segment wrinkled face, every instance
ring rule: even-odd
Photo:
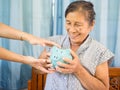
[[[76,44],[74,45],[78,44],[78,45],[82,44],[82,43],[86,38],[92,29],[93,29],[94,23],[90,25],[88,21],[86,20],[85,15],[80,13],[81,12],[74,11],[76,12],[71,12],[67,14],[66,19],[66,23],[65,24],[67,32],[70,38],[71,44]]]

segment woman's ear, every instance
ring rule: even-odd
[[[90,30],[93,30],[95,24],[95,20],[94,19],[90,25],[91,29],[90,27]]]

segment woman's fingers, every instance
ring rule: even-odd
[[[67,58],[63,58],[64,61],[69,64],[72,64],[73,60],[72,62],[72,59]]]
[[[68,68],[70,67],[70,65],[65,63],[59,62],[57,62],[57,64],[59,67]]]
[[[40,70],[46,73],[53,73],[53,70],[49,70],[43,67],[41,67]]]
[[[56,43],[51,41],[46,40],[44,41],[45,45],[50,46],[56,46],[60,48],[62,47],[60,45]]]
[[[52,54],[49,52],[48,51],[46,55],[49,56]]]
[[[58,67],[57,65],[56,70],[57,71],[65,74],[70,73],[72,73],[72,69],[67,69],[62,67]]]
[[[47,59],[39,59],[39,61],[38,62],[42,64],[45,64],[47,61]]]

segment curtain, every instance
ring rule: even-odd
[[[69,3],[76,0],[0,0],[0,22],[2,22],[19,30],[21,30],[25,32],[30,33],[36,36],[45,38],[52,35],[59,35],[67,33],[64,26],[65,22],[65,18],[64,16],[65,10]],[[114,62],[113,60],[112,66],[120,66],[120,62],[119,58],[120,54],[120,26],[120,1],[118,0],[86,0],[93,2],[96,14],[96,23],[94,29],[91,33],[91,37],[92,36],[96,39],[102,43],[112,51],[115,55]],[[31,67],[27,65],[19,63],[6,61],[4,60],[0,60],[0,89],[7,90],[19,90],[19,89],[27,87],[27,80],[31,78]],[[0,38],[0,46],[5,48],[16,53],[23,55],[29,55],[38,58],[39,55],[42,50],[42,47],[38,45],[39,46],[34,45],[36,46],[31,45],[24,41],[11,40],[9,39]]]
[[[52,21],[52,0],[13,0],[0,0],[0,22],[1,22],[19,30],[32,34],[36,36],[45,38],[51,35]],[[27,82],[31,77],[31,67],[27,65],[15,62],[11,62],[3,60],[0,60],[0,90],[19,90],[27,87]],[[15,40],[0,38],[0,46],[5,48],[16,53],[27,56],[32,56],[36,58],[38,58],[39,55],[42,50],[42,47],[38,45],[30,45],[28,42]]]
[[[53,0],[53,4],[54,2],[53,7],[53,35],[59,35],[67,33],[66,32],[64,25],[65,25],[65,17],[64,12],[65,14],[65,9],[66,9],[70,2],[74,1],[76,0]]]

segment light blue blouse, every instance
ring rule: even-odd
[[[101,44],[89,36],[88,37],[84,42],[78,49],[76,52],[76,53],[78,56],[81,63],[88,71],[90,73],[93,75],[95,74],[96,67],[102,63],[108,61],[108,60],[112,60],[114,55],[113,54],[113,53],[106,48]],[[76,77],[74,74],[63,74],[58,72],[54,72],[56,73],[48,74],[47,77],[46,83],[45,90],[85,90],[85,89],[80,82]],[[59,44],[64,48],[70,48],[70,43],[68,35],[64,35],[66,36],[56,36],[48,38],[50,39],[50,40],[55,42]]]

